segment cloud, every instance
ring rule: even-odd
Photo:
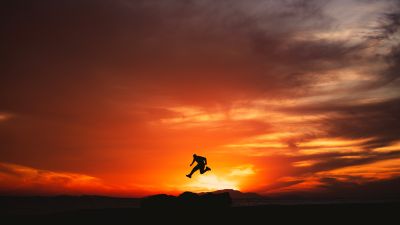
[[[265,194],[280,195],[290,193],[299,193],[306,196],[333,197],[339,197],[344,193],[352,193],[356,195],[347,195],[345,197],[368,196],[369,191],[371,184],[384,187],[386,183],[397,182],[400,174],[399,158],[378,159],[372,157],[366,160],[355,159],[345,159],[339,164],[331,167],[313,164],[297,171],[297,173],[290,177],[283,177],[273,183],[262,188]],[[387,195],[393,195],[393,188],[388,188],[391,193]],[[377,196],[383,196],[386,194],[377,194]],[[350,162],[347,165],[344,161]],[[312,168],[307,168],[311,166]]]
[[[242,176],[247,176],[255,174],[255,172],[253,168],[255,166],[251,165],[243,165],[238,167],[237,167],[233,169],[232,170],[229,175],[229,176],[233,176],[233,177],[237,176],[241,177]]]
[[[308,167],[313,165],[317,163],[317,161],[313,160],[307,160],[303,161],[298,161],[293,163],[292,165],[295,167]]]
[[[399,194],[399,189],[400,179],[397,177],[388,179],[376,180],[361,180],[357,177],[350,177],[349,175],[348,179],[341,179],[330,177],[311,179],[306,181],[304,180],[300,180],[281,184],[283,188],[271,190],[265,193],[273,197],[295,199],[333,199],[331,200],[345,199],[369,201],[374,200],[387,200],[392,201],[398,198]],[[279,188],[279,185],[275,186]]]
[[[46,194],[44,195],[53,194],[87,194],[95,192],[101,192],[108,188],[99,179],[88,175],[82,174],[63,172],[56,172],[36,169],[34,168],[8,163],[0,163],[0,191],[4,194]]]
[[[14,116],[8,113],[6,113],[0,112],[0,122],[3,122],[9,120]]]
[[[337,177],[358,177],[364,180],[369,180],[390,179],[396,177],[400,175],[400,168],[399,164],[398,164],[400,160],[397,158],[377,160],[369,163],[361,164],[356,164],[351,166],[338,168],[333,170],[323,171],[317,174],[322,176]]]
[[[27,75],[23,68],[15,69],[17,63],[25,58],[24,64],[35,55],[35,59],[25,66],[37,77],[31,90],[33,94],[30,98],[38,98],[49,91],[54,84],[58,83],[62,92],[68,91],[69,85],[75,83],[74,88],[77,92],[86,92],[82,101],[89,97],[85,87],[90,86],[94,80],[102,85],[103,76],[110,76],[98,71],[110,71],[115,78],[109,78],[105,81],[118,86],[134,88],[138,92],[154,90],[154,94],[161,94],[183,102],[205,103],[226,101],[248,95],[266,95],[270,97],[285,97],[289,94],[303,94],[302,87],[306,87],[315,82],[313,73],[320,73],[327,69],[347,66],[359,49],[339,41],[298,39],[298,36],[315,31],[327,29],[333,21],[323,13],[324,4],[319,1],[287,1],[280,3],[257,1],[250,1],[245,4],[239,1],[223,2],[206,1],[200,2],[171,1],[167,4],[159,2],[129,1],[78,3],[71,4],[43,1],[32,5],[29,9],[17,4],[11,4],[4,16],[8,20],[7,33],[8,47],[5,53],[10,62],[7,72],[17,75],[10,83]],[[33,18],[30,22],[19,20],[18,12]],[[14,102],[24,97],[23,93],[19,96],[14,96]],[[51,75],[54,70],[59,74],[56,78]],[[71,11],[75,15],[74,19],[69,19]],[[149,65],[157,65],[157,71]],[[62,74],[68,75],[69,79],[65,79]],[[51,13],[57,13],[57,19]],[[236,94],[237,89],[243,90]]]

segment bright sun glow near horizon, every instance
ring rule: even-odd
[[[187,187],[186,187],[188,191],[199,192],[215,191],[217,190],[228,189],[241,190],[235,180],[228,180],[224,179],[212,174],[206,174],[201,176],[197,176],[193,181],[189,181]]]

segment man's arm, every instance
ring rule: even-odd
[[[193,156],[193,160],[191,164],[189,165],[192,166],[195,161],[195,158]]]
[[[206,166],[207,164],[207,160],[204,156],[204,160]]]

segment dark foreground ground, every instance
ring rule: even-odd
[[[234,207],[219,209],[206,208],[198,209],[154,209],[130,208],[88,209],[67,211],[61,212],[27,215],[29,214],[2,214],[0,217],[1,224],[30,224],[34,223],[47,224],[150,224],[154,223],[161,224],[174,224],[178,223],[195,224],[212,224],[216,223],[227,224],[235,223],[246,224],[352,224],[400,224],[400,203],[386,203],[352,204],[324,204],[292,205],[272,205],[258,206]]]
[[[85,224],[174,224],[178,223],[191,224],[262,224],[335,224],[339,225],[356,224],[400,224],[400,201],[393,198],[377,201],[362,201],[358,200],[346,201],[342,199],[333,201],[311,201],[288,199],[268,199],[263,197],[251,196],[223,191],[224,192],[198,194],[189,192],[185,192],[177,196],[172,196],[163,194],[150,196],[143,198],[118,198],[99,196],[65,196],[43,197],[0,197],[0,224]]]

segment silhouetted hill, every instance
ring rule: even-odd
[[[342,210],[345,213],[348,207],[352,205],[360,209],[384,211],[380,207],[385,207],[389,210],[393,209],[399,205],[400,200],[397,189],[399,179],[395,179],[375,184],[356,186],[352,189],[343,190],[339,187],[331,196],[326,193],[296,193],[276,195],[262,196],[255,193],[243,193],[239,191],[229,189],[216,191],[209,193],[201,193],[197,194],[189,192],[185,192],[178,196],[165,195],[165,194],[150,196],[142,199],[138,198],[121,198],[98,196],[61,196],[47,197],[41,196],[37,197],[21,196],[0,196],[0,217],[3,215],[9,215],[18,217],[20,215],[30,215],[34,216],[39,215],[61,214],[69,216],[77,212],[85,214],[87,213],[102,214],[99,212],[104,212],[111,215],[117,214],[121,214],[129,218],[129,213],[138,214],[144,210],[158,208],[163,210],[180,209],[176,211],[183,211],[187,208],[210,208],[212,212],[214,208],[221,209],[236,210],[239,212],[247,210],[258,210],[270,213],[274,210],[277,212],[283,212],[287,209],[294,212],[301,211],[317,210],[321,208]],[[385,189],[384,187],[392,185],[392,187]],[[264,214],[260,212],[260,216]]]
[[[360,224],[364,223],[371,224],[396,224],[397,219],[397,211],[400,206],[399,202],[361,203],[341,203],[283,204],[279,201],[262,205],[244,204],[230,207],[229,192],[218,193],[207,193],[200,195],[194,193],[186,192],[178,196],[164,195],[157,195],[144,198],[141,203],[148,206],[138,207],[140,199],[128,198],[117,198],[97,196],[80,196],[36,197],[0,197],[0,219],[6,224],[51,224],[136,224],[142,223],[147,224],[157,223],[168,224],[184,223],[197,224],[211,223],[232,224],[255,224],[261,221],[273,224],[275,220],[280,224],[306,223],[311,224],[322,224],[328,222],[338,224]],[[264,202],[263,198],[253,200]],[[238,201],[247,201],[247,199],[238,199]]]
[[[262,198],[264,197],[256,193],[248,192],[247,193],[241,192],[237,190],[229,189],[224,189],[222,190],[218,190],[211,193],[213,193],[217,194],[221,193],[225,193],[225,192],[229,193],[230,197],[233,199],[249,199]],[[199,193],[202,194],[204,193]]]

